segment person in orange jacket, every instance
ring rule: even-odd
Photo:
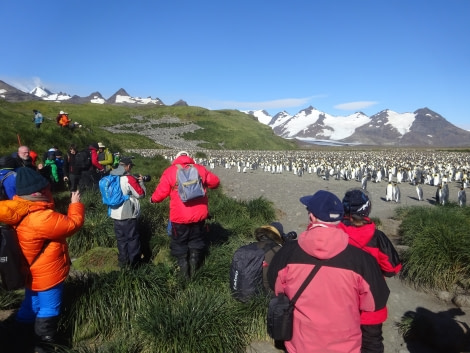
[[[31,276],[30,283],[26,284],[24,299],[16,316],[16,322],[22,333],[22,344],[30,342],[33,337],[28,337],[28,333],[34,330],[37,345],[55,342],[64,285],[70,269],[70,260],[66,238],[71,236],[81,228],[84,222],[85,206],[80,201],[80,195],[78,191],[71,193],[71,202],[66,215],[55,211],[49,181],[31,168],[22,167],[17,169],[16,184],[16,194],[12,200],[3,201],[0,206],[0,221],[13,226],[17,232],[20,246],[28,263],[32,264],[30,268]]]
[[[67,113],[63,111],[60,111],[56,119],[57,122],[59,126],[63,128],[67,128],[70,127],[71,120],[69,118]]]

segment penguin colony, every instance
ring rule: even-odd
[[[314,150],[292,151],[239,151],[217,150],[196,150],[188,152],[193,156],[199,151],[204,154],[207,158],[194,158],[196,162],[202,164],[211,169],[218,167],[229,169],[241,174],[254,171],[274,174],[291,173],[300,177],[317,177],[326,180],[338,180],[345,181],[354,180],[360,182],[362,189],[367,190],[367,182],[384,183],[384,195],[387,202],[400,202],[401,197],[399,183],[409,183],[416,185],[417,200],[424,201],[423,184],[436,187],[436,203],[444,205],[450,201],[449,188],[449,183],[460,189],[452,200],[456,202],[462,207],[466,205],[465,189],[469,188],[470,168],[470,153],[466,152],[422,151],[400,150],[365,151],[352,151],[346,150],[336,151]],[[131,150],[130,152],[139,153],[145,157],[152,157],[158,154],[171,161],[178,151],[174,150]]]

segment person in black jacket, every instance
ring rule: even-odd
[[[68,185],[71,192],[77,191],[81,176],[81,169],[76,166],[75,161],[75,156],[77,152],[77,145],[71,144],[68,151],[66,156],[63,162],[63,175],[64,175],[63,179],[66,185]]]

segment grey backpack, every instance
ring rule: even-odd
[[[205,196],[205,190],[202,184],[201,178],[197,169],[193,164],[189,164],[184,167],[177,163],[176,185],[180,199],[184,202],[186,202]]]

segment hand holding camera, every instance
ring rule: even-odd
[[[151,176],[149,175],[134,174],[133,176],[140,182],[141,181],[145,182],[149,182],[151,180]]]

